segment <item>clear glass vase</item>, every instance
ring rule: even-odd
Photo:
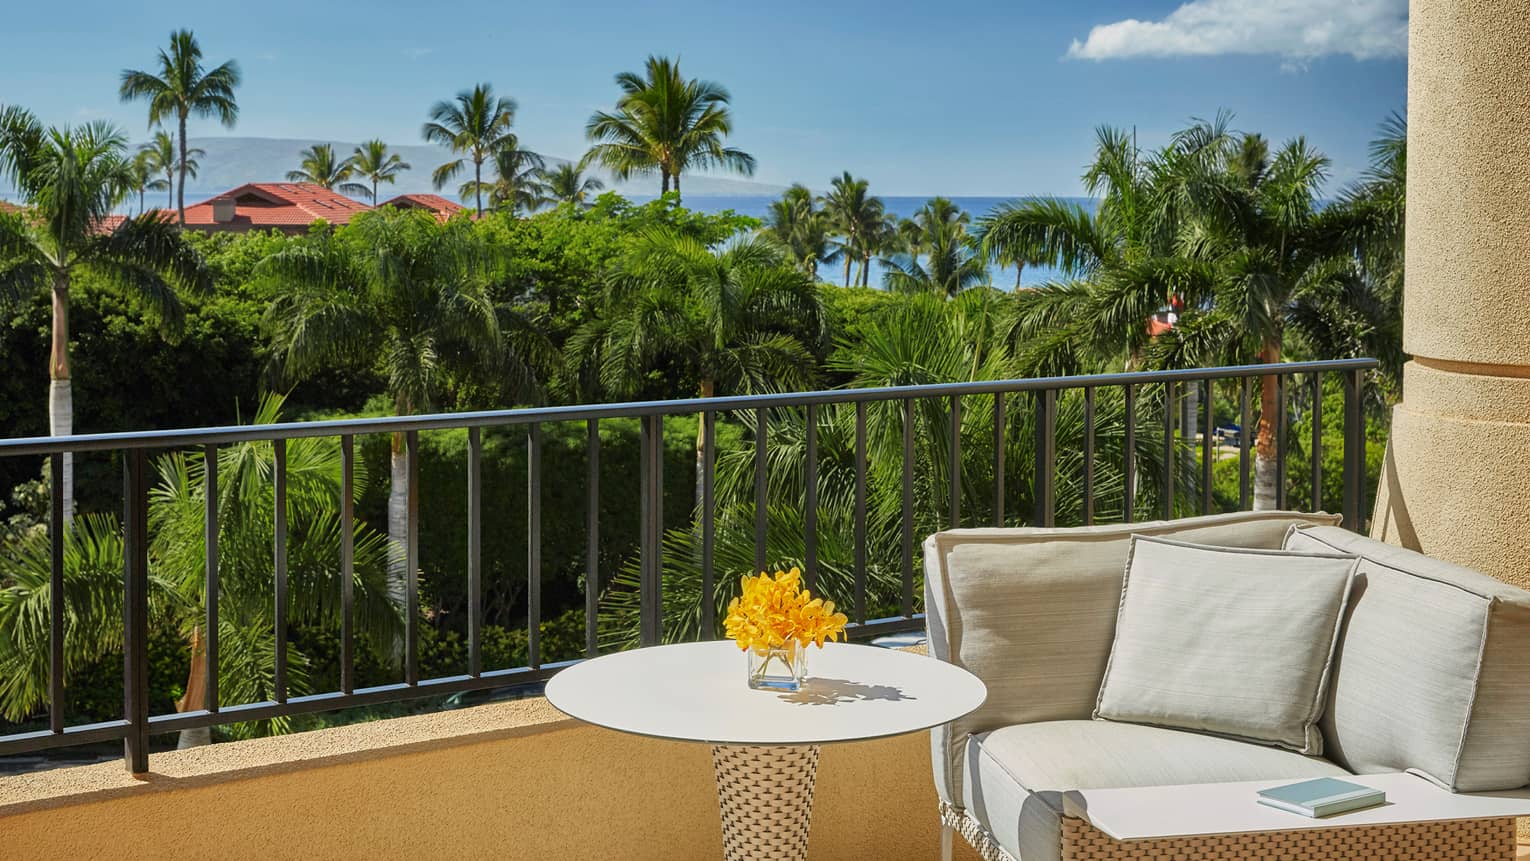
[[[793,641],[781,646],[760,650],[752,648],[747,650],[748,684],[751,689],[795,692],[801,689],[804,680],[807,650]]]

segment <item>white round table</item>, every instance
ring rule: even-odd
[[[546,699],[571,717],[606,728],[653,737],[711,743],[727,861],[805,859],[819,745],[884,737],[925,729],[956,719],[978,708],[986,698],[986,687],[976,676],[954,665],[921,655],[870,646],[835,643],[807,650],[807,679],[799,692],[753,690],[746,685],[746,654],[730,640],[646,648],[606,655],[562,670],[546,684]]]

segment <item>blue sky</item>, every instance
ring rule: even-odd
[[[869,179],[878,194],[1074,194],[1098,124],[1136,127],[1143,145],[1157,145],[1189,118],[1232,109],[1238,128],[1281,139],[1300,133],[1333,158],[1333,186],[1352,179],[1364,168],[1367,141],[1388,113],[1406,106],[1406,0],[1204,0],[1157,2],[775,2],[770,4],[631,2],[327,2],[202,3],[71,0],[65,16],[52,4],[22,3],[6,11],[7,35],[0,58],[0,102],[22,104],[54,124],[104,117],[121,123],[136,140],[145,136],[144,107],[117,103],[117,77],[124,67],[148,68],[171,28],[191,27],[213,63],[236,57],[245,73],[237,135],[419,143],[419,125],[431,103],[478,81],[488,81],[520,103],[517,127],[525,145],[550,155],[576,158],[584,150],[583,126],[591,111],[612,104],[614,72],[638,68],[648,53],[680,55],[685,74],[723,82],[735,97],[736,144],[758,156],[757,181],[822,185],[844,168]],[[224,134],[205,121],[192,134]]]

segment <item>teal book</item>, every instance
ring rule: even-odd
[[[1320,778],[1258,791],[1258,802],[1279,809],[1315,818],[1376,806],[1385,802],[1385,793],[1381,790],[1334,778]]]

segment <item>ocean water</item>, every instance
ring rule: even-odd
[[[692,210],[714,214],[729,210],[739,214],[764,219],[770,205],[777,197],[757,195],[741,196],[707,195],[684,196],[684,205]],[[1000,204],[1017,199],[1013,197],[950,197],[951,201],[975,220],[984,215]],[[888,212],[903,218],[910,218],[932,198],[922,196],[882,196],[882,200]],[[1028,267],[1020,273],[1019,283],[1025,287],[1064,277],[1060,271],[1047,267]],[[990,265],[990,282],[1001,289],[1012,289],[1016,284],[1016,268]],[[833,283],[843,283],[843,264],[820,266],[820,278]],[[882,287],[884,268],[874,259],[871,264],[870,285]],[[634,202],[643,202],[654,198],[633,196]],[[1078,203],[1087,204],[1087,199],[1079,198]],[[857,269],[852,265],[852,278]]]

